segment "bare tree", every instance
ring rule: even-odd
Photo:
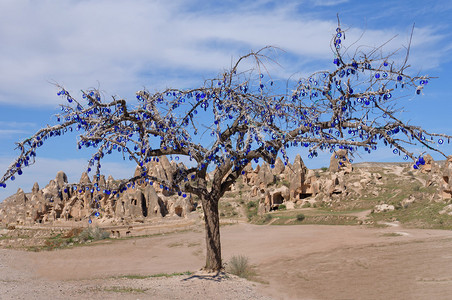
[[[335,70],[317,72],[308,78],[297,81],[273,82],[264,65],[273,63],[271,57],[276,48],[267,47],[239,58],[231,68],[195,89],[171,89],[153,93],[143,90],[136,93],[138,103],[134,106],[122,99],[116,98],[106,101],[98,89],[82,90],[82,99],[78,100],[61,86],[58,95],[68,100],[58,117],[59,124],[41,129],[31,137],[17,144],[20,154],[0,181],[4,187],[7,180],[22,172],[22,168],[34,163],[37,149],[50,137],[58,136],[68,131],[80,131],[77,146],[95,148],[88,167],[96,167],[96,176],[100,176],[101,160],[108,154],[119,151],[125,158],[135,162],[142,170],[140,175],[129,179],[127,183],[145,179],[156,182],[185,198],[188,193],[199,196],[204,212],[207,252],[205,269],[219,271],[222,267],[218,204],[225,191],[235,182],[249,163],[262,159],[272,165],[279,154],[288,162],[288,147],[308,147],[311,157],[317,156],[318,151],[344,149],[352,153],[362,148],[369,153],[382,145],[392,147],[393,151],[415,161],[414,168],[423,163],[422,157],[409,152],[409,146],[417,144],[439,152],[435,143],[441,144],[452,136],[432,133],[402,120],[397,102],[403,97],[410,97],[421,94],[430,77],[409,75],[407,62],[409,47],[405,49],[404,59],[397,60],[396,52],[385,56],[380,48],[359,47],[353,52],[342,46],[346,32],[339,26],[332,39]],[[151,159],[163,155],[171,156],[177,160],[180,156],[193,161],[193,165],[186,167],[180,164],[172,179],[157,178],[148,174],[145,166]],[[124,184],[114,191],[102,187],[104,193],[113,197],[125,191],[128,185]],[[208,173],[213,170],[212,184],[208,186]]]

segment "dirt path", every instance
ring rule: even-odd
[[[452,292],[452,234],[448,231],[409,229],[398,227],[376,229],[354,226],[327,226],[311,225],[289,226],[259,226],[247,224],[237,224],[221,228],[224,261],[237,254],[248,256],[264,285],[233,278],[219,280],[203,279],[198,276],[186,276],[169,278],[127,279],[112,278],[121,275],[144,275],[190,271],[197,271],[204,263],[204,235],[203,230],[110,242],[103,244],[56,251],[35,253],[7,250],[0,250],[0,299],[74,299],[78,298],[107,299],[262,299],[269,297],[275,299],[450,299]]]

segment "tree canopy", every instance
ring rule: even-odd
[[[38,148],[49,139],[73,131],[78,132],[78,148],[94,148],[87,170],[100,175],[102,158],[116,152],[141,167],[141,174],[126,181],[116,190],[94,186],[112,198],[125,191],[130,183],[140,180],[157,183],[182,197],[193,194],[200,198],[205,212],[207,247],[206,269],[221,269],[221,253],[219,237],[218,202],[225,192],[237,179],[249,163],[263,160],[272,165],[279,154],[288,163],[288,149],[292,147],[304,147],[309,149],[309,157],[316,157],[320,151],[332,151],[345,148],[351,155],[360,148],[369,153],[381,146],[392,147],[392,151],[414,161],[414,169],[424,162],[421,154],[409,152],[409,145],[421,145],[445,155],[436,146],[450,140],[451,136],[427,131],[402,119],[400,99],[421,94],[431,79],[427,76],[411,74],[408,66],[409,46],[405,48],[405,53],[384,54],[382,48],[359,47],[351,49],[344,46],[345,32],[339,25],[331,41],[334,69],[316,72],[309,77],[298,80],[272,78],[265,66],[275,63],[272,55],[279,50],[269,46],[240,57],[232,67],[197,88],[185,89],[170,88],[153,93],[145,89],[136,92],[136,103],[116,97],[107,100],[99,89],[82,90],[80,100],[60,85],[58,93],[65,101],[58,116],[58,124],[43,128],[26,140],[17,143],[19,152],[18,158],[10,167],[0,181],[4,188],[6,181],[22,174],[22,169],[34,163]],[[163,155],[169,156],[176,161],[192,161],[191,165],[180,164],[172,179],[163,179],[148,175],[145,164]],[[213,171],[212,184],[208,186],[209,171]]]

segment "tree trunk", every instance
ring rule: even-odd
[[[222,269],[221,248],[220,237],[220,233],[219,214],[218,205],[219,199],[206,198],[202,197],[202,202],[204,213],[205,226],[206,236],[206,246],[207,250],[206,255],[206,262],[205,269],[209,271],[218,271]]]

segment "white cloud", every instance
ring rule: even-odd
[[[3,14],[0,24],[0,69],[9,71],[0,73],[0,102],[12,103],[12,99],[21,99],[16,105],[53,105],[61,100],[55,96],[56,89],[48,82],[59,82],[72,91],[98,85],[109,93],[133,98],[133,92],[143,86],[158,90],[170,85],[183,86],[201,83],[203,78],[195,78],[201,74],[209,76],[230,65],[231,59],[252,49],[256,50],[268,44],[278,46],[288,52],[290,58],[282,58],[284,69],[277,70],[277,76],[289,75],[298,70],[312,69],[315,61],[327,61],[331,54],[329,43],[336,23],[335,19],[327,20],[312,17],[305,13],[295,13],[296,2],[285,1],[283,6],[274,4],[270,9],[265,9],[270,1],[261,1],[256,4],[244,1],[237,8],[223,11],[208,8],[196,10],[191,9],[182,1],[146,1],[140,0],[124,2],[118,1],[22,1],[2,1],[0,8]],[[377,45],[394,35],[396,30],[368,30],[362,44]],[[421,29],[417,36],[422,43],[413,42],[413,47],[425,47],[426,43],[432,47],[443,38],[432,29]],[[438,65],[439,57],[444,56],[444,51],[429,51],[429,56],[433,61],[431,67]],[[352,41],[360,35],[362,30],[357,28],[350,31],[348,40]],[[316,5],[331,5],[345,2],[340,1],[316,1]],[[400,45],[398,39],[388,50],[394,49]]]

